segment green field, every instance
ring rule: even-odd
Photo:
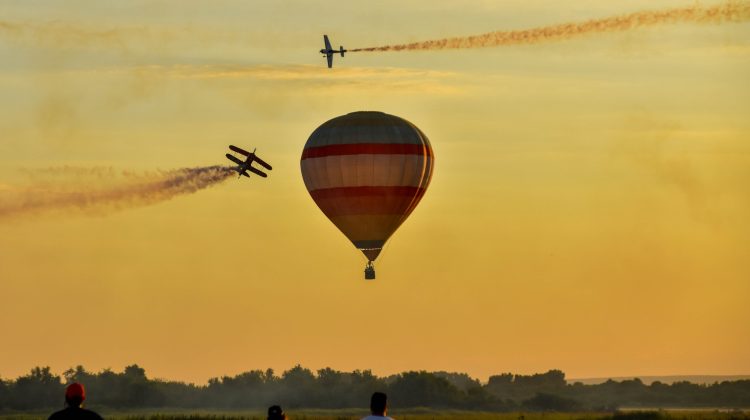
[[[431,409],[415,409],[389,413],[397,420],[429,420],[433,419],[446,420],[750,420],[750,411],[730,410],[681,410],[659,411],[627,411],[615,413],[596,413],[592,412],[578,413],[534,412],[489,413],[448,410],[442,411]],[[266,416],[260,412],[211,412],[207,411],[187,412],[181,411],[177,412],[141,413],[109,413],[105,411],[101,413],[106,419],[129,420],[265,420]],[[290,410],[287,414],[290,420],[359,420],[367,414],[364,410],[347,409],[337,410]],[[47,413],[36,413],[32,414],[1,414],[0,420],[28,420],[47,419]]]

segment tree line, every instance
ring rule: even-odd
[[[532,375],[516,375],[509,373],[491,376],[484,384],[464,373],[411,371],[385,377],[378,377],[368,370],[340,371],[329,368],[313,371],[298,365],[277,375],[273,369],[253,370],[236,375],[213,378],[204,385],[148,378],[144,369],[137,365],[132,365],[119,372],[108,369],[92,373],[79,366],[67,370],[61,375],[54,374],[49,367],[35,367],[27,374],[12,380],[0,380],[0,412],[49,409],[61,406],[66,383],[79,382],[86,386],[89,407],[122,410],[164,408],[205,409],[260,409],[276,403],[291,408],[346,408],[366,406],[373,391],[383,391],[388,393],[392,407],[423,407],[491,411],[542,410],[570,411],[589,410],[611,410],[621,407],[750,407],[750,380],[728,381],[706,385],[687,382],[645,384],[638,379],[619,381],[610,380],[601,384],[587,385],[580,383],[569,384],[560,369]]]

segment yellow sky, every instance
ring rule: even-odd
[[[477,1],[443,4],[432,2],[222,2],[0,2],[0,194],[29,180],[19,169],[63,166],[106,167],[138,171],[221,164],[228,143],[254,148],[275,167],[268,179],[231,180],[202,192],[150,206],[96,216],[72,212],[0,220],[0,377],[12,378],[39,364],[59,371],[80,363],[93,370],[139,363],[151,376],[203,382],[210,377],[267,367],[283,370],[297,363],[311,368],[370,369],[381,375],[412,369],[464,371],[483,379],[497,372],[533,373],[558,368],[573,377],[679,374],[750,374],[750,193],[750,23],[662,26],[536,45],[471,50],[348,54],[329,71],[317,53],[322,33],[350,48],[561,23],[655,8],[692,5],[691,1]],[[412,121],[430,138],[437,160],[429,192],[377,261],[377,281],[363,281],[364,258],[320,212],[306,191],[299,170],[300,151],[313,129],[330,118],[356,110],[380,110]]]

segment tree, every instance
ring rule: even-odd
[[[453,406],[462,400],[464,395],[453,385],[444,378],[425,371],[414,371],[402,373],[389,388],[392,395],[392,401],[402,407],[430,406],[437,407],[448,407]]]
[[[298,407],[303,405],[311,399],[310,396],[315,390],[315,384],[316,380],[311,370],[302,367],[298,364],[292,368],[284,372],[279,381],[280,387],[280,391],[286,393],[289,407]]]
[[[527,409],[545,411],[574,411],[580,409],[580,404],[575,400],[556,395],[543,393],[537,393],[534,397],[523,402],[522,406]]]
[[[60,405],[64,398],[64,389],[59,376],[53,375],[49,367],[34,367],[28,375],[20,377],[16,380],[12,387],[13,398],[9,405],[11,408],[26,409],[41,407],[47,408]]]

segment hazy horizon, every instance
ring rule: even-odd
[[[580,382],[586,385],[596,385],[611,380],[618,381],[638,379],[647,385],[657,381],[668,384],[681,381],[685,381],[698,384],[711,384],[715,382],[743,380],[750,379],[750,374],[717,375],[707,374],[679,374],[657,375],[633,375],[589,377],[572,377],[566,374],[565,381],[570,384]],[[135,363],[129,363],[128,366],[135,365],[145,369],[147,377],[151,379],[189,383],[201,386],[205,385],[213,378],[230,377],[253,371],[264,371],[270,367],[258,367],[220,374],[212,375],[203,380],[196,381],[178,378],[155,376],[151,375],[149,367]],[[367,368],[361,368],[349,370],[338,369],[334,366],[313,367],[301,365],[299,366],[309,369],[316,375],[318,370],[328,368],[346,373],[357,371],[370,371],[376,376],[385,378],[401,374],[406,372],[423,371],[419,369],[408,369],[403,371],[384,373],[380,373]],[[114,367],[109,366],[99,369],[92,369],[84,365],[78,364],[61,369],[51,369],[53,374],[62,375],[67,369],[74,369],[78,366],[82,366],[87,372],[98,373],[108,369],[114,372],[122,372],[126,366]],[[471,378],[478,380],[486,385],[490,376],[510,373],[514,375],[531,375],[544,373],[555,368],[549,370],[534,372],[496,372],[484,377],[480,377],[469,374]],[[270,366],[277,377],[298,364],[277,369]],[[463,374],[468,372],[458,371],[434,370],[429,373],[450,373]],[[29,373],[32,368],[50,366],[45,364],[27,368],[19,377]],[[0,379],[13,380],[17,378],[7,376],[0,372]]]

